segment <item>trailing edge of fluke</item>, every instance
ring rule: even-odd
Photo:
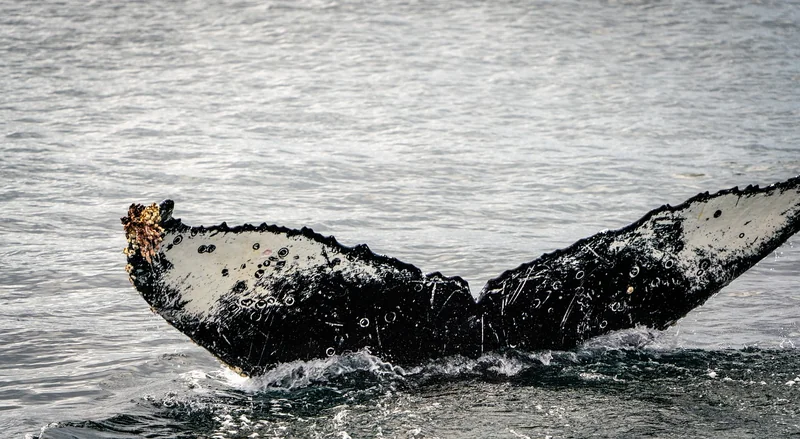
[[[489,281],[475,302],[464,279],[423,273],[415,266],[373,252],[365,245],[347,247],[306,227],[299,230],[265,224],[258,225],[191,227],[172,217],[174,203],[170,200],[148,206],[132,204],[122,221],[128,242],[126,250],[130,280],[156,313],[237,372],[249,376],[258,375],[281,362],[310,359],[363,350],[397,364],[412,364],[429,358],[458,354],[472,357],[503,347],[526,349],[569,349],[597,335],[640,325],[658,329],[667,328],[777,248],[800,229],[800,176],[766,187],[753,186],[700,194],[677,206],[662,205],[631,225],[612,231],[604,231],[508,271]]]

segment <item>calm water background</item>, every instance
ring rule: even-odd
[[[293,227],[307,225],[346,244],[369,243],[372,248],[428,270],[466,277],[476,294],[485,281],[505,270],[603,229],[621,227],[664,203],[678,203],[701,191],[779,181],[800,173],[800,3],[784,1],[590,1],[526,2],[142,1],[108,2],[0,1],[0,406],[0,437],[103,437],[441,437],[556,438],[579,437],[784,437],[800,434],[800,241],[797,237],[664,334],[638,330],[597,341],[574,352],[491,354],[475,362],[455,357],[403,371],[365,355],[286,365],[261,379],[240,380],[150,311],[125,278],[121,217],[130,203],[176,199],[175,215],[191,225],[266,221]]]

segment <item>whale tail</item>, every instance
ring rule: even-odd
[[[487,283],[479,300],[481,310],[489,321],[495,322],[492,335],[500,344],[528,348],[561,348],[573,346],[595,336],[611,331],[641,325],[657,329],[665,329],[716,293],[777,248],[800,229],[800,177],[764,188],[749,186],[743,190],[736,188],[712,194],[700,194],[675,207],[665,205],[646,214],[642,219],[622,229],[600,233],[507,272]]]
[[[169,200],[148,206],[133,204],[123,221],[127,239],[128,272],[132,283],[155,312],[239,373],[256,376],[280,362],[304,360],[364,349],[389,361],[407,365],[432,357],[457,354],[472,356],[505,346],[527,349],[569,349],[594,336],[638,325],[664,329],[705,301],[800,230],[800,177],[763,188],[751,186],[696,196],[675,207],[664,205],[623,229],[602,232],[506,272],[486,284],[476,303],[465,280],[436,273],[424,274],[415,266],[370,251],[366,245],[348,247],[306,228],[298,230],[272,225],[191,227],[172,217],[174,203]]]

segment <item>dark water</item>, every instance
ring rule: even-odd
[[[797,237],[667,332],[634,331],[598,340],[574,352],[501,352],[474,361],[455,357],[402,370],[363,354],[282,366],[263,378],[241,380],[148,310],[126,279],[120,218],[130,203],[176,199],[176,215],[189,224],[272,222],[292,227],[307,225],[350,245],[360,243],[428,270],[466,277],[476,293],[488,278],[603,229],[621,227],[664,203],[678,203],[700,191],[774,182],[800,173],[800,4],[789,2],[324,2],[12,2],[0,2],[0,396],[0,431],[9,437],[500,437],[504,438],[631,437],[788,437],[800,435],[800,251]]]
[[[280,379],[261,379],[234,387],[218,373],[207,377],[197,372],[181,376],[182,385],[194,389],[193,395],[171,393],[159,398],[146,396],[136,401],[137,407],[100,421],[69,421],[45,431],[42,437],[62,438],[81,437],[550,437],[760,437],[787,437],[797,434],[796,389],[775,379],[800,383],[800,378],[785,371],[796,367],[800,357],[793,351],[711,351],[689,350],[666,352],[596,349],[576,353],[532,354],[516,352],[488,356],[478,360],[452,359],[401,372],[362,356],[341,357],[331,363],[282,367]]]

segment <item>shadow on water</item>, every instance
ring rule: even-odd
[[[196,371],[182,375],[183,388],[163,395],[140,397],[131,412],[96,421],[61,421],[43,428],[38,438],[147,438],[326,437],[473,437],[479,433],[484,437],[649,437],[707,437],[747,437],[769,433],[785,436],[799,433],[800,411],[794,402],[800,383],[800,353],[796,350],[662,350],[635,348],[586,347],[575,351],[534,353],[512,350],[484,355],[478,359],[452,357],[404,370],[361,352],[323,360],[285,364],[260,378],[244,379],[224,370],[209,374]],[[481,432],[481,425],[453,426],[447,422],[470,423],[468,416],[474,409],[496,426]],[[524,425],[497,430],[497,413],[507,425]],[[624,419],[624,429],[612,419]]]

